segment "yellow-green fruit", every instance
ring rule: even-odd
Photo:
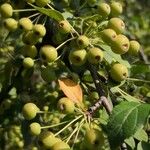
[[[34,60],[32,58],[28,57],[27,57],[23,59],[23,66],[26,68],[32,68],[34,65]]]
[[[58,28],[60,32],[64,34],[69,33],[70,33],[72,28],[71,27],[70,23],[66,20],[63,20],[58,23]]]
[[[69,145],[66,143],[62,141],[60,142],[55,143],[51,149],[52,150],[71,150]]]
[[[38,52],[37,53],[37,48],[33,45],[24,45],[23,49],[23,53],[24,55],[29,57],[34,58],[36,57]]]
[[[82,49],[77,50],[79,49],[75,50],[72,50],[69,55],[69,59],[72,64],[76,66],[80,66],[84,64],[85,64],[87,56],[87,54],[86,50]]]
[[[130,44],[128,38],[124,35],[121,34],[117,35],[117,36],[114,41],[111,45],[112,50],[113,52],[118,54],[122,54],[126,53],[129,49]]]
[[[60,139],[55,137],[53,133],[49,131],[45,131],[41,133],[40,136],[40,140],[45,148],[49,149],[50,148],[56,143],[62,141]]]
[[[99,14],[104,18],[105,18],[109,15],[111,10],[110,11],[110,7],[107,3],[103,3],[101,1],[98,5],[97,10],[98,14]]]
[[[58,104],[58,108],[64,113],[69,114],[73,113],[75,108],[74,103],[73,101],[66,97],[62,97],[64,98],[59,99]]]
[[[124,80],[128,77],[128,71],[127,67],[121,64],[117,63],[115,64],[111,67],[110,73],[111,77],[114,81],[120,82]]]
[[[90,150],[94,150],[94,149],[98,150],[99,149],[103,146],[104,142],[104,136],[101,130],[100,132],[98,129],[88,129],[85,134],[84,141],[86,145],[86,147]]]
[[[21,18],[18,22],[19,27],[25,31],[27,31],[32,30],[33,26],[32,22],[29,18],[25,17],[23,18]]]
[[[96,64],[100,63],[103,59],[103,51],[100,49],[96,47],[92,47],[94,48],[90,48],[88,51],[87,56],[88,61],[92,64]]]
[[[56,48],[50,45],[44,45],[46,46],[42,46],[40,50],[40,55],[43,61],[50,62],[51,62],[55,61],[58,55]]]
[[[133,40],[129,42],[131,43],[130,44],[129,51],[128,49],[129,54],[136,55],[137,55],[140,49],[140,45],[137,41]]]
[[[123,22],[124,21],[119,18],[111,18],[108,22],[108,28],[110,28],[114,30],[114,32],[115,30],[117,34],[123,33],[125,30],[125,23]]]
[[[40,24],[36,24],[33,26],[33,30],[34,34],[40,37],[44,37],[46,33],[46,27],[45,29],[44,25]]]
[[[18,23],[15,19],[11,18],[8,18],[4,20],[4,26],[10,31],[15,31],[18,27]]]
[[[117,17],[118,16],[121,14],[122,14],[123,10],[121,3],[113,1],[113,3],[112,1],[110,5],[111,9],[111,16]]]
[[[110,45],[115,39],[117,35],[115,31],[112,29],[104,29],[101,33],[101,37],[103,41]]]
[[[24,105],[22,111],[23,115],[25,119],[30,120],[36,117],[36,115],[39,110],[39,108],[33,103],[28,103]]]
[[[40,7],[42,7],[46,6],[49,2],[49,0],[35,0],[36,5]]]
[[[30,132],[32,135],[36,135],[36,136],[40,134],[41,132],[41,127],[39,123],[35,122],[34,122],[30,124]]]
[[[77,38],[77,42],[78,46],[82,49],[83,48],[87,48],[85,47],[89,46],[90,43],[89,38],[84,35],[82,35]]]
[[[1,5],[0,8],[0,13],[2,17],[7,18],[12,17],[13,11],[13,9],[11,5],[7,3],[5,3]]]

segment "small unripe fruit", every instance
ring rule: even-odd
[[[77,38],[77,43],[80,48],[87,48],[85,47],[89,46],[90,43],[89,38],[84,35],[82,35]]]
[[[66,143],[62,141],[60,142],[55,143],[51,149],[52,150],[71,150],[69,145]]]
[[[63,20],[58,23],[58,28],[60,32],[64,34],[72,32],[71,31],[71,27],[70,23],[66,20]]]
[[[101,37],[103,41],[110,45],[115,39],[117,35],[115,31],[112,29],[104,29],[101,33]]]
[[[40,50],[40,55],[42,59],[43,60],[47,62],[51,62],[55,61],[58,55],[56,48],[50,45],[44,45],[46,46],[42,46]]]
[[[84,64],[85,64],[87,56],[87,54],[86,50],[82,49],[78,49],[80,50],[72,50],[69,55],[69,59],[72,64],[76,66],[80,66]]]
[[[105,18],[109,15],[111,10],[110,11],[110,6],[106,3],[101,3],[101,1],[98,5],[97,12],[98,10],[98,14],[99,14],[104,18]]]
[[[8,18],[4,20],[4,26],[10,31],[15,31],[18,27],[18,23],[15,19],[11,18]]]
[[[129,54],[136,55],[137,55],[140,49],[140,45],[137,41],[134,40],[130,41],[130,43],[129,52],[128,50]]]
[[[28,103],[24,105],[23,108],[22,112],[25,119],[30,120],[36,117],[36,115],[39,110],[39,108],[33,103]]]
[[[45,7],[49,2],[49,0],[35,0],[36,5],[40,7]]]
[[[24,55],[29,57],[34,58],[37,56],[37,48],[33,45],[25,45],[23,48],[23,53]]]
[[[90,63],[93,64],[97,64],[103,60],[103,51],[100,49],[96,47],[92,47],[94,48],[90,48],[87,54],[87,58]]]
[[[122,14],[123,10],[121,3],[113,1],[110,5],[111,9],[111,16],[117,17],[118,16],[121,14]]]
[[[128,71],[127,67],[121,64],[117,63],[115,64],[111,67],[110,73],[111,77],[114,81],[120,82],[124,80],[128,77]]]
[[[7,18],[12,17],[13,11],[13,9],[11,5],[7,3],[5,3],[1,5],[0,8],[0,13],[2,17]]]
[[[67,114],[69,114],[73,113],[75,108],[74,103],[73,101],[66,97],[61,98],[58,102],[58,108],[63,112]]]
[[[130,44],[128,38],[124,35],[121,34],[117,35],[117,36],[111,46],[113,52],[118,54],[122,54],[126,53],[129,49]]]
[[[19,27],[25,31],[33,30],[32,29],[33,25],[31,20],[29,18],[25,17],[23,18],[21,18],[18,22]]]
[[[41,127],[39,123],[35,122],[34,122],[30,124],[30,132],[31,134],[36,136],[40,134],[41,132]]]
[[[114,32],[115,30],[117,34],[123,33],[125,29],[125,23],[119,18],[111,18],[108,23],[108,28],[110,28],[114,30]]]
[[[32,68],[34,65],[34,60],[32,58],[28,57],[26,58],[24,58],[23,61],[23,66],[26,68]]]
[[[44,37],[46,33],[46,29],[45,29],[44,25],[40,24],[36,24],[33,26],[33,30],[34,34],[35,34],[40,37]]]

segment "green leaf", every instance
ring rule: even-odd
[[[133,102],[122,102],[114,108],[111,115],[110,116],[107,126],[107,132],[110,143],[111,146],[115,148],[120,145],[123,141],[133,135],[134,135],[137,130],[142,128],[146,122],[150,112],[150,105],[148,104],[144,104]]]
[[[59,11],[45,8],[41,8],[33,5],[31,4],[30,3],[31,6],[43,14],[46,15],[55,20],[58,21],[64,20],[64,17],[63,16]]]
[[[133,150],[135,147],[135,142],[133,137],[131,137],[127,139],[126,138],[125,143],[131,147]]]
[[[149,150],[150,146],[150,143],[143,142],[139,142],[137,146],[137,150]]]
[[[116,61],[124,65],[128,68],[132,68],[131,67],[128,61],[122,59],[121,56],[122,55],[116,54],[114,53],[109,46],[105,45],[102,45],[101,43],[100,47],[105,50],[104,53],[104,57],[106,61],[110,64],[114,61]]]
[[[140,141],[144,141],[147,142],[148,140],[148,136],[144,129],[142,129],[138,130],[134,135],[134,138]]]

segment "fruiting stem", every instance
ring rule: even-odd
[[[132,78],[128,78],[126,79],[130,81],[141,82],[150,83],[150,81],[140,79]]]
[[[51,9],[54,10],[54,8],[49,4],[46,5]]]
[[[41,13],[36,13],[34,14],[29,16],[28,18],[31,18],[36,16],[40,14]]]
[[[36,11],[36,9],[19,9],[17,10],[13,10],[13,12],[23,12],[32,11]]]
[[[71,121],[71,122],[59,131],[54,135],[57,136],[58,135],[71,125],[73,123],[82,117],[84,116],[82,115],[80,115],[80,116]]]
[[[49,114],[47,113],[51,114],[51,112],[41,111],[36,112],[39,114],[44,114],[46,113]]]

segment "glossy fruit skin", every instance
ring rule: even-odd
[[[128,70],[126,66],[125,66],[121,64],[117,63],[115,64],[111,67],[110,74],[111,78],[115,81],[120,82],[124,80],[128,77],[129,73],[128,75]]]
[[[101,148],[103,146],[104,142],[104,136],[101,130],[100,132],[98,129],[87,129],[86,133],[85,134],[84,141],[86,145],[86,147],[90,150],[96,149],[96,150]]]
[[[55,137],[53,133],[49,131],[45,131],[41,133],[40,136],[40,140],[42,143],[44,147],[44,148],[48,149],[52,148],[52,146],[56,143],[62,141],[60,139]]]
[[[37,48],[33,45],[24,45],[22,50],[23,50],[24,57],[25,56],[32,58],[35,58],[36,57],[38,52],[37,53]]]
[[[33,26],[33,30],[34,34],[40,37],[44,37],[46,33],[46,27],[45,29],[44,25],[40,24],[36,24]]]
[[[92,47],[94,48],[90,48],[88,51],[87,56],[87,60],[92,64],[96,64],[100,63],[103,59],[103,51],[100,49],[96,47]]]
[[[133,55],[137,55],[140,49],[140,45],[137,41],[133,40],[130,41],[130,46],[128,52],[128,53]]]
[[[22,111],[23,115],[26,120],[30,120],[36,117],[36,115],[39,110],[39,108],[33,103],[28,103],[24,105]]]
[[[110,7],[107,3],[103,3],[101,1],[98,5],[97,11],[99,15],[100,14],[103,18],[105,18],[109,15],[111,10],[110,11]]]
[[[117,35],[117,36],[111,46],[113,52],[117,54],[122,54],[126,53],[129,49],[130,44],[128,38],[124,35],[121,34]]]
[[[62,141],[60,142],[55,143],[51,149],[52,150],[71,150],[69,145],[66,143]]]
[[[76,66],[83,66],[81,65],[85,64],[87,57],[87,53],[85,49],[79,49],[75,50],[72,50],[69,55],[69,57],[70,63]]]
[[[87,45],[88,47],[90,43],[89,38],[84,35],[82,35],[78,37],[77,40],[77,45],[80,46],[78,47],[82,49],[87,47]]]
[[[124,21],[119,18],[114,17],[116,18],[111,18],[108,22],[108,28],[110,28],[114,30],[114,32],[115,30],[117,34],[120,34],[124,32],[125,28],[125,23],[123,22]]]
[[[115,31],[112,29],[104,29],[101,33],[101,37],[104,42],[105,42],[109,45],[111,45],[111,44],[115,39],[117,35]]]
[[[70,23],[66,20],[61,20],[63,21],[58,22],[58,29],[60,33],[65,34],[70,33],[72,28],[71,27]]]
[[[74,113],[75,105],[74,107],[74,102],[68,98],[66,97],[62,97],[64,98],[59,99],[58,104],[58,108],[64,113],[69,114]]]
[[[49,2],[49,0],[35,0],[36,5],[40,7],[45,7]]]
[[[7,3],[5,3],[1,5],[0,8],[0,14],[3,16],[1,17],[7,18],[12,17],[13,13],[13,9],[11,5]]]
[[[28,57],[24,58],[23,62],[23,66],[26,68],[32,68],[34,65],[34,60],[32,58]]]
[[[113,3],[112,1],[110,5],[111,9],[111,16],[116,17],[120,15],[121,13],[122,15],[123,9],[121,3],[113,1]]]
[[[10,31],[15,31],[18,27],[18,23],[15,19],[11,18],[8,18],[4,20],[4,26]]]
[[[40,134],[41,132],[41,127],[39,123],[35,122],[34,122],[30,124],[30,132],[31,134],[36,136]]]
[[[29,18],[25,17],[23,18],[21,18],[18,22],[19,27],[25,31],[27,31],[32,30],[33,26],[32,22]]]

